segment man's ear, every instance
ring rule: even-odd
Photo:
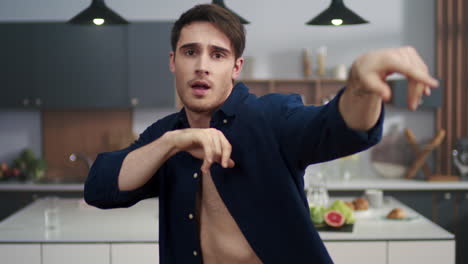
[[[244,61],[244,58],[242,57],[240,57],[236,59],[232,74],[232,79],[236,79],[239,75],[242,69]]]
[[[175,71],[175,54],[172,50],[169,54],[169,67],[171,72],[174,73]]]

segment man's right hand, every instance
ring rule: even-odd
[[[184,129],[168,132],[168,136],[170,136],[175,148],[175,152],[186,151],[196,158],[204,160],[200,171],[207,174],[212,164],[215,162],[219,163],[224,168],[232,168],[235,164],[231,158],[232,146],[221,131],[213,128],[204,129],[194,128],[187,128],[189,129]]]

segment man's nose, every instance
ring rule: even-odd
[[[209,70],[209,58],[206,56],[199,56],[198,59],[196,66],[195,73],[198,75],[209,75],[210,71]]]

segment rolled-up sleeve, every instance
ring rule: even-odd
[[[148,182],[139,188],[131,191],[121,191],[118,187],[118,178],[122,164],[125,158],[130,152],[147,144],[160,137],[165,132],[158,128],[157,122],[144,131],[135,142],[128,147],[124,149],[112,152],[101,153],[97,157],[91,168],[85,183],[84,194],[85,201],[89,204],[99,208],[105,209],[110,208],[128,207],[133,205],[139,201],[147,198],[159,196],[159,191],[160,173],[163,169],[164,164]]]
[[[325,105],[319,106],[304,106],[301,99],[298,95],[289,95],[280,112],[280,121],[278,127],[281,147],[288,157],[293,159],[300,168],[304,168],[311,164],[327,161],[359,152],[369,148],[379,142],[381,138],[384,115],[384,110],[383,106],[378,120],[374,126],[367,131],[360,131],[352,129],[348,127],[339,111],[338,103],[344,89],[342,89],[332,101]]]

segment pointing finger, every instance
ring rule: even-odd
[[[208,174],[210,168],[212,163],[208,161],[205,158],[201,167],[201,170],[204,175]]]

